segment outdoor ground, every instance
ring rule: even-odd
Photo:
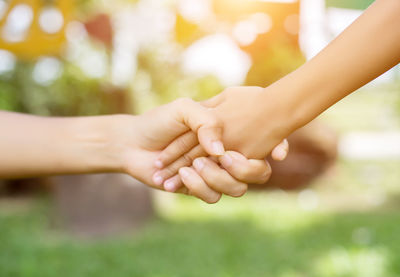
[[[51,220],[51,200],[45,197],[34,200],[0,200],[0,276],[14,277],[79,276],[112,276],[169,277],[214,276],[218,277],[239,276],[271,276],[275,277],[332,276],[389,277],[400,276],[400,160],[348,160],[340,158],[337,164],[309,188],[302,191],[289,193],[281,191],[252,193],[241,199],[224,198],[220,204],[210,206],[190,198],[156,194],[155,199],[158,217],[142,229],[119,237],[105,240],[89,240],[74,238],[54,227]],[[343,136],[350,131],[373,131],[400,130],[398,122],[394,113],[397,101],[391,88],[366,89],[357,95],[351,97],[323,116],[324,120],[333,126]]]

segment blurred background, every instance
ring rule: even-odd
[[[223,198],[219,204],[210,206],[192,198],[152,191],[128,177],[116,174],[76,176],[9,181],[0,179],[0,276],[273,276],[286,277],[311,276],[400,276],[400,270],[400,140],[400,70],[398,66],[348,97],[313,122],[290,137],[291,153],[287,161],[273,164],[274,174],[268,186],[252,187],[253,191],[240,199]],[[300,1],[224,0],[118,0],[111,1],[68,0],[0,0],[0,109],[49,116],[67,116],[124,113],[139,114],[151,108],[183,96],[201,100],[219,94],[226,86],[243,85],[267,86],[295,69],[316,54],[362,13],[373,0],[304,0]]]

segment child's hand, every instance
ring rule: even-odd
[[[138,117],[126,116],[118,116],[113,122],[114,128],[111,141],[115,143],[114,149],[121,154],[123,171],[151,186],[158,189],[163,189],[163,181],[152,177],[156,170],[155,161],[163,149],[169,145],[172,141],[181,135],[191,131],[197,132],[199,140],[207,155],[222,156],[225,152],[221,141],[222,131],[222,123],[211,111],[199,104],[187,99],[180,99],[168,105],[162,106]],[[259,183],[268,179],[271,171],[269,165],[264,161],[248,161],[243,157],[234,156],[231,161],[225,159],[226,171],[222,169],[211,159],[198,160],[195,164],[198,174],[189,168],[183,168],[180,173],[187,189],[183,189],[178,192],[191,194],[209,203],[215,203],[220,199],[221,193],[229,191],[229,195],[240,196],[246,192],[247,188],[246,183],[250,180]],[[237,180],[235,176],[243,177]]]
[[[110,132],[109,138],[110,144],[113,144],[114,151],[119,153],[123,170],[143,182],[155,188],[162,189],[162,187],[152,180],[152,176],[156,169],[154,162],[160,151],[173,141],[177,137],[191,130],[197,133],[200,142],[209,155],[221,155],[225,152],[221,139],[222,134],[221,123],[215,115],[199,104],[189,99],[179,99],[167,105],[161,106],[142,115],[137,116],[121,115],[115,116],[113,120],[108,123]]]
[[[177,139],[164,150],[159,156],[155,164],[159,169],[152,178],[157,179],[159,184],[163,182],[165,191],[174,192],[179,191],[185,185],[178,173],[181,168],[190,166],[193,162],[194,167],[197,161],[203,157],[209,156],[198,143],[195,133],[189,132]],[[248,159],[240,153],[232,151],[228,151],[224,155],[216,160],[215,158],[211,159],[213,163],[218,162],[230,175],[247,184],[264,184],[269,180],[271,172],[269,172],[270,167],[268,163],[265,159],[260,160]],[[276,147],[275,147],[271,155],[274,160],[279,161],[283,161],[286,157],[289,151],[289,145],[286,139]],[[268,176],[265,176],[263,178],[256,174],[257,168],[264,168],[269,168],[263,172]],[[235,196],[230,191],[229,187],[218,191],[231,196]],[[166,163],[166,167],[162,166]],[[209,158],[204,159],[211,160]]]
[[[210,108],[224,123],[223,138],[224,143],[227,149],[237,151],[249,157],[260,159],[264,158],[271,152],[272,158],[276,160],[285,160],[289,149],[288,141],[283,138],[290,133],[280,122],[282,121],[279,117],[282,111],[277,112],[274,120],[274,105],[278,103],[278,99],[271,98],[268,103],[260,102],[261,97],[265,97],[266,90],[258,87],[238,87],[228,89],[219,95],[202,104]],[[155,165],[161,170],[156,173],[159,179],[167,180],[165,183],[165,189],[169,191],[173,191],[180,188],[182,184],[175,175],[181,167],[189,166],[197,157],[208,156],[198,142],[196,135],[192,132],[188,132],[177,139],[162,152],[158,158]],[[261,113],[266,112],[265,116]]]

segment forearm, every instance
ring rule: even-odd
[[[267,91],[275,91],[290,113],[292,129],[296,129],[306,124],[328,108],[346,96],[369,82],[385,72],[400,62],[400,0],[377,0],[369,9],[335,40],[313,59],[294,72],[272,85]]]
[[[104,172],[115,172],[120,170],[118,151],[115,151],[115,147],[109,138],[109,131],[112,126],[113,116],[102,117],[70,118],[47,118],[4,112],[0,112],[0,125],[3,131],[0,138],[0,178],[15,178],[62,174],[74,174]]]

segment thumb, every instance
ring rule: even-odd
[[[224,155],[225,151],[222,141],[222,134],[223,124],[214,113],[213,111],[190,99],[183,98],[176,101],[177,109],[179,111],[177,120],[189,127],[193,131],[197,133],[200,144],[209,155],[215,156],[219,156]]]

